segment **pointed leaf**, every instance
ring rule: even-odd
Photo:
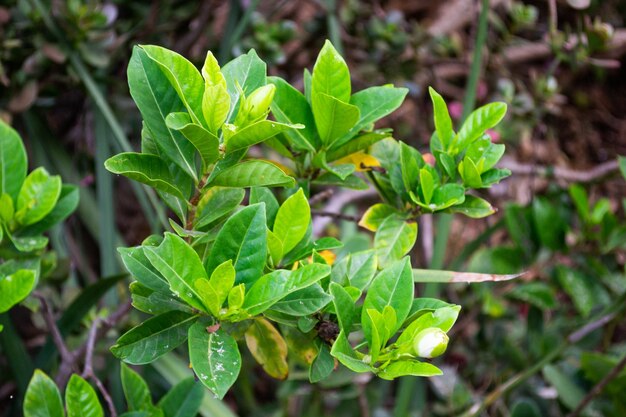
[[[65,399],[68,417],[104,417],[104,413],[95,391],[91,385],[77,374],[73,374],[70,379],[65,392]]]
[[[144,379],[137,373],[125,364],[121,363],[121,381],[128,408],[130,411],[135,410],[139,411],[144,410],[149,410],[152,406],[152,401],[149,389]]]
[[[287,346],[285,341],[281,335],[269,321],[258,316],[253,322],[246,332],[245,335],[246,344],[255,359],[263,368],[267,374],[277,379],[284,379],[288,376],[289,368],[287,362]]]
[[[483,135],[485,131],[494,127],[503,119],[506,113],[507,109],[506,103],[500,102],[494,102],[481,107],[472,112],[465,121],[454,139],[453,146],[459,151],[466,149],[472,143]]]
[[[228,153],[263,142],[276,135],[292,129],[300,129],[305,126],[301,124],[286,124],[277,122],[270,120],[261,120],[261,121],[251,124],[239,130],[226,140],[226,151]]]
[[[340,138],[353,128],[359,119],[360,113],[358,107],[341,101],[339,99],[323,93],[314,93],[313,110],[316,125],[322,144],[331,147],[336,140]]]
[[[409,252],[415,243],[417,236],[417,222],[410,223],[396,216],[391,216],[384,220],[377,230],[375,235],[374,244],[378,257],[378,261],[381,266],[385,266],[395,261],[400,259]]]
[[[168,391],[166,395],[162,397],[158,404],[159,408],[163,410],[164,417],[195,417],[200,409],[204,395],[204,391],[201,384],[194,380],[194,378],[189,378],[180,382]]]
[[[280,207],[277,213],[274,225],[273,232],[278,239],[282,242],[283,249],[283,253],[287,253],[293,249],[304,237],[308,228],[311,217],[309,203],[301,188],[296,193],[289,197]]]
[[[447,106],[442,96],[435,91],[432,87],[429,87],[429,92],[433,106],[433,113],[435,126],[437,135],[443,146],[444,150],[448,148],[455,135]]]
[[[25,149],[19,134],[11,127],[0,119],[0,196],[4,193],[8,194],[16,202],[18,194],[26,177],[27,169],[27,157]]]
[[[43,371],[36,369],[30,381],[25,395],[23,409],[24,417],[65,417],[61,396],[59,390],[53,380],[48,377]]]
[[[269,162],[258,160],[253,160],[239,163],[222,171],[211,180],[211,185],[217,186],[245,188],[246,187],[269,186],[280,186],[291,187],[295,184],[295,180],[286,174],[274,164]]]
[[[24,269],[20,269],[8,275],[0,275],[0,294],[2,295],[0,298],[0,313],[4,313],[28,296],[35,286],[37,272],[34,270]]]
[[[41,220],[52,211],[60,196],[62,184],[60,176],[50,176],[44,167],[40,167],[31,172],[24,181],[18,195],[15,207],[15,219],[22,225],[29,225],[37,222]]]
[[[220,157],[219,144],[219,138],[199,124],[191,122],[188,113],[178,113],[170,113],[166,118],[166,123],[169,128],[173,130],[178,131],[194,146],[199,153],[203,163],[204,172],[209,165],[214,163]]]
[[[254,50],[250,50],[247,54],[240,56],[226,64],[222,69],[222,73],[226,81],[228,91],[231,98],[231,110],[230,115],[227,120],[231,121],[235,119],[241,98],[240,91],[248,95],[258,88],[266,85],[266,65],[258,56]],[[237,86],[241,87],[238,90]]]
[[[403,360],[401,361],[393,362],[377,374],[381,378],[391,380],[401,376],[417,376],[428,377],[444,374],[441,370],[432,364],[415,360]]]

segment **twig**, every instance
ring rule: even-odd
[[[340,213],[330,212],[319,210],[311,210],[311,214],[313,215],[325,217],[329,217],[337,219],[355,222],[357,222],[360,220],[359,217],[351,215]]]
[[[328,199],[333,196],[335,190],[331,189],[327,189],[316,194],[309,199],[309,204],[310,206],[314,206],[316,204]]]
[[[626,354],[617,365],[600,381],[593,387],[581,401],[578,405],[567,417],[578,417],[580,414],[592,400],[594,398],[599,395],[610,382],[617,377],[624,368],[626,368]]]
[[[347,205],[366,199],[370,199],[377,195],[375,189],[371,188],[363,191],[349,190],[345,190],[338,192],[329,199],[327,204],[325,207],[325,211],[331,213],[339,213]],[[320,236],[324,230],[332,221],[332,217],[324,216],[318,216],[320,217],[313,222],[313,236]]]
[[[558,179],[570,182],[574,182],[587,183],[596,181],[616,172],[619,170],[619,164],[617,160],[612,160],[596,166],[589,170],[583,171],[560,167],[542,166],[520,163],[509,158],[503,158],[499,167],[509,169],[514,175],[528,175],[541,176]]]
[[[84,369],[82,375],[85,379],[89,378],[94,382],[101,393],[109,409],[109,413],[111,417],[117,417],[117,412],[111,396],[102,382],[98,377],[93,370],[93,354],[96,342],[97,332],[100,321],[97,317],[93,322],[90,328],[86,344],[85,343],[86,349],[84,364]]]
[[[69,351],[57,326],[50,307],[43,295],[34,291],[33,296],[37,298],[41,302],[43,317],[45,322],[52,337],[54,343],[61,357],[62,363],[71,368],[75,368],[75,360],[76,356],[71,352]]]

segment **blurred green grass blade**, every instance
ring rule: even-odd
[[[173,386],[185,379],[189,378],[193,373],[184,361],[173,353],[170,353],[163,356],[151,364],[167,381]],[[213,395],[207,391],[202,403],[199,413],[204,417],[237,417],[223,402],[213,397]]]
[[[256,10],[260,1],[261,0],[252,0],[241,16],[241,3],[236,0],[231,0],[225,34],[223,35],[221,44],[220,45],[219,56],[221,65],[225,64],[231,56],[231,51],[234,45],[239,41],[249,24],[253,14]]]
[[[0,334],[0,345],[2,348],[2,353],[9,367],[12,371],[14,380],[16,383],[20,397],[23,397],[30,379],[35,369],[30,357],[22,341],[21,336],[16,333],[15,329],[8,313],[0,314],[0,325],[4,327]]]
[[[95,160],[96,182],[96,191],[98,206],[100,210],[98,218],[100,234],[99,239],[100,263],[100,272],[101,276],[108,276],[118,272],[116,262],[115,239],[115,232],[116,228],[115,219],[115,211],[113,205],[113,177],[104,167],[104,162],[110,156],[109,139],[109,130],[101,111],[95,111],[95,135],[96,145]]]
[[[62,336],[65,336],[79,325],[85,316],[96,303],[116,284],[128,276],[127,274],[121,274],[110,277],[101,279],[89,286],[84,288],[81,292],[67,308],[57,322],[57,326]],[[51,361],[55,353],[56,349],[50,337],[48,337],[45,344],[40,351],[36,358],[35,363],[37,367],[45,370],[49,370],[51,365]]]
[[[339,54],[343,55],[343,45],[341,37],[340,24],[338,16],[337,0],[325,0],[326,12],[328,36],[331,42]]]

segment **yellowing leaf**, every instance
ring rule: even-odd
[[[357,152],[344,157],[334,162],[339,165],[342,164],[351,164],[355,165],[358,172],[370,171],[372,167],[380,167],[381,165],[379,161],[373,156],[365,153],[361,151],[362,152]]]
[[[263,368],[268,375],[278,379],[284,379],[288,376],[287,351],[287,344],[281,335],[271,323],[265,319],[260,317],[255,319],[253,323],[248,329],[245,334],[245,338],[248,348],[256,360]]]

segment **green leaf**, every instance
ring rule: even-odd
[[[397,214],[397,210],[393,207],[389,205],[382,203],[377,203],[367,209],[359,222],[360,226],[366,229],[374,232],[378,230],[378,229],[385,219],[392,215]]]
[[[205,82],[205,85],[210,86],[215,86],[219,85],[226,88],[226,82],[225,78],[222,73],[218,62],[211,51],[207,51],[207,53],[201,72]]]
[[[208,271],[212,271],[219,265],[227,261],[232,260],[236,273],[235,283],[250,285],[262,275],[267,256],[266,229],[265,209],[263,204],[254,204],[243,209],[228,219],[218,234],[214,245],[206,265]]]
[[[465,189],[461,184],[448,183],[436,188],[433,194],[430,208],[434,205],[434,210],[443,210],[449,207],[463,203],[465,200]]]
[[[323,342],[320,346],[319,351],[317,355],[311,364],[309,371],[309,379],[311,383],[315,383],[323,380],[327,378],[332,372],[336,363],[330,353],[329,346]]]
[[[158,46],[148,45],[140,46],[151,59],[157,63],[184,104],[194,122],[200,124],[203,119],[202,110],[202,94],[204,91],[204,81],[200,73],[194,65],[181,55],[173,51]]]
[[[130,289],[132,300],[132,304],[136,309],[149,314],[158,315],[169,311],[176,310],[192,314],[193,310],[192,308],[179,299],[175,298],[170,293],[156,292],[137,281],[133,281],[130,285]]]
[[[204,391],[201,384],[197,383],[193,378],[187,378],[174,386],[166,395],[162,397],[157,406],[162,409],[164,417],[195,417],[200,409],[204,395]]]
[[[535,401],[527,399],[520,399],[515,402],[511,410],[511,417],[542,417],[541,409],[536,405]]]
[[[221,329],[211,333],[207,332],[207,323],[200,321],[189,328],[189,355],[192,367],[201,383],[213,392],[218,398],[222,399],[237,378],[241,367],[241,357],[236,341],[232,336]]]
[[[308,228],[311,218],[310,209],[308,201],[304,194],[303,189],[299,189],[296,193],[291,196],[280,206],[275,219],[273,231],[274,235],[282,242],[283,248],[283,253],[287,253],[293,249],[304,237]]]
[[[117,248],[126,269],[130,272],[135,279],[145,286],[155,291],[169,293],[169,283],[150,262],[145,253],[143,246],[124,248]]]
[[[44,167],[40,167],[30,173],[25,179],[17,197],[15,217],[18,222],[22,225],[31,225],[41,220],[52,211],[60,196],[62,184],[60,176],[50,176]]]
[[[37,271],[28,269],[20,269],[8,275],[0,275],[0,294],[3,294],[0,298],[0,313],[4,313],[28,296],[35,286],[36,282]]]
[[[77,186],[71,185],[63,185],[61,189],[60,196],[51,212],[48,213],[44,218],[37,222],[23,228],[19,232],[20,235],[29,236],[38,235],[48,230],[53,226],[61,222],[74,212],[79,202],[79,190]]]
[[[247,187],[270,186],[276,186],[293,187],[296,181],[291,177],[285,174],[279,167],[272,163],[259,160],[251,160],[239,163],[231,167],[225,169],[215,176],[211,182],[212,186],[236,187],[243,188]]]
[[[450,207],[449,210],[454,213],[454,212],[463,214],[471,218],[482,218],[490,215],[496,212],[492,205],[485,200],[481,198],[470,195],[465,195],[465,201],[461,204]]]
[[[390,306],[395,310],[397,323],[390,330],[391,334],[395,333],[400,327],[406,318],[410,310],[414,294],[412,274],[409,258],[405,258],[394,263],[382,270],[374,279],[368,291],[363,304],[361,321],[363,325],[363,331],[367,340],[371,340],[371,327],[368,320],[364,320],[367,314],[367,309],[373,309],[382,314],[385,306]]]
[[[289,367],[287,361],[287,344],[281,335],[269,321],[258,316],[252,323],[245,334],[245,340],[248,348],[257,362],[261,365],[267,374],[277,379],[286,379],[289,371]]]
[[[274,99],[271,105],[271,111],[278,122],[289,124],[300,124],[305,125],[303,129],[294,130],[290,129],[285,132],[286,136],[289,138],[295,149],[314,152],[319,145],[312,110],[304,95],[297,90],[284,80],[278,77],[268,77],[268,81],[276,86],[276,90]]]
[[[422,315],[429,312],[433,312],[440,308],[454,306],[441,300],[432,298],[414,298],[410,311],[405,321],[404,325],[411,322]]]
[[[288,295],[300,289],[310,286],[329,275],[330,271],[330,266],[319,264],[310,264],[301,267],[295,271],[277,270],[263,276],[255,282],[247,293],[243,305],[243,309],[253,316],[260,314]]]
[[[328,147],[332,147],[335,142],[353,128],[359,119],[360,113],[358,107],[344,102],[332,96],[322,93],[314,93],[313,98],[313,111],[316,125],[322,144]]]
[[[400,361],[392,362],[380,372],[376,375],[387,380],[392,380],[401,376],[414,376],[429,377],[444,374],[441,370],[432,364],[415,360],[402,360]]]
[[[419,183],[420,165],[419,167],[418,159],[420,156],[418,151],[412,147],[400,141],[400,165],[402,177],[402,181],[404,184],[405,191],[416,191],[418,187]]]
[[[480,173],[482,174],[494,167],[504,154],[505,150],[505,145],[501,144],[494,144],[489,136],[484,135],[469,146],[466,152],[466,156],[471,159],[477,164],[482,160],[482,169]]]
[[[409,344],[411,350],[415,336],[423,330],[426,329],[435,327],[445,332],[449,331],[457,320],[461,307],[457,305],[448,305],[450,306],[440,307],[431,312],[427,312],[414,319],[399,336],[395,343],[398,346]]]
[[[254,204],[263,202],[265,206],[267,220],[267,224],[268,228],[272,228],[274,225],[276,216],[279,209],[279,204],[276,198],[273,193],[269,188],[263,187],[255,187],[250,189],[249,204]]]
[[[179,113],[170,113],[166,118],[166,123],[167,127],[173,130],[178,131],[194,146],[199,153],[203,164],[203,171],[206,171],[208,166],[218,160],[220,156],[219,145],[219,140],[217,136],[204,128],[202,125],[192,122],[187,113],[177,112]]]
[[[319,311],[327,305],[332,299],[322,288],[319,284],[314,284],[308,287],[303,288],[290,294],[272,306],[272,310],[298,317],[310,315]]]
[[[214,316],[218,316],[221,308],[223,304],[226,300],[231,289],[235,281],[235,268],[233,267],[232,260],[229,259],[218,266],[213,271],[209,280],[202,278],[195,281],[195,286],[200,296],[203,297],[203,302],[209,309]]]
[[[553,289],[546,284],[541,282],[533,282],[517,286],[506,295],[508,296],[533,305],[542,310],[547,310],[557,307],[556,298]]]
[[[359,289],[363,290],[368,287],[372,279],[377,272],[378,264],[375,250],[365,250],[367,251],[355,252],[350,254],[334,264],[331,275],[331,281],[336,282],[345,287],[350,285]]]
[[[420,184],[421,190],[423,195],[425,204],[430,204],[432,199],[435,186],[435,181],[432,175],[428,169],[424,168],[419,170]]]
[[[329,163],[358,152],[368,150],[369,147],[375,143],[392,135],[386,131],[381,130],[362,134],[356,137],[352,138],[346,143],[342,145],[337,144],[331,149],[326,152],[326,159]]]
[[[167,280],[173,293],[195,308],[201,311],[207,311],[207,307],[202,302],[202,297],[199,296],[195,288],[194,283],[196,279],[203,278],[208,279],[207,274],[198,255],[193,248],[178,236],[171,233],[166,233],[163,242],[157,247],[144,246],[144,252],[146,256],[152,264]]]
[[[6,223],[10,222],[13,218],[15,213],[14,203],[12,198],[9,194],[5,193],[0,195],[0,220]]]
[[[352,371],[360,373],[373,371],[370,365],[365,363],[357,357],[356,353],[350,345],[345,333],[342,331],[338,336],[331,349],[331,355],[336,358],[345,366]]]
[[[355,321],[357,316],[357,311],[355,302],[345,288],[335,282],[331,282],[329,288],[332,295],[336,314],[340,329],[347,335],[349,336],[352,325]]]
[[[11,127],[0,119],[0,195],[6,193],[15,201],[21,188],[27,173],[27,157],[25,149],[19,134]]]
[[[458,170],[465,185],[470,188],[480,188],[483,186],[482,181],[479,170],[475,164],[472,160],[466,157],[460,162],[458,166]]]
[[[90,384],[82,378],[76,374],[73,374],[70,379],[65,392],[65,399],[68,417],[104,417],[104,413],[96,392]]]
[[[106,169],[115,174],[122,175],[152,187],[160,191],[171,194],[182,199],[186,198],[181,190],[176,186],[176,182],[166,163],[160,157],[153,155],[130,152],[126,152],[115,155],[104,162]]]
[[[410,223],[396,216],[391,216],[384,220],[376,232],[374,240],[374,245],[377,253],[379,265],[384,267],[395,261],[400,259],[409,252],[415,243],[417,236],[417,222]]]
[[[191,315],[178,311],[170,311],[148,319],[121,336],[111,348],[111,352],[118,358],[127,363],[134,364],[144,364],[149,363],[161,356],[174,349],[184,342],[187,337],[187,330],[197,321],[198,315]]]
[[[562,212],[556,204],[546,197],[533,198],[532,209],[534,226],[537,233],[542,244],[549,249],[556,251],[565,247],[565,237],[568,226]]]
[[[588,317],[592,309],[596,303],[592,286],[587,277],[583,272],[565,267],[566,266],[559,265],[556,270],[556,274],[559,282],[565,291],[571,298],[576,308],[583,317]]]
[[[129,411],[135,410],[139,411],[144,410],[148,410],[153,406],[150,392],[148,386],[141,376],[125,364],[121,363],[121,378],[122,386]]]
[[[226,152],[228,153],[260,143],[276,135],[292,129],[302,129],[304,126],[300,124],[285,124],[270,120],[262,120],[260,121],[249,125],[237,131],[230,137],[226,141]]]
[[[338,147],[350,142],[352,138],[360,131],[366,129],[380,119],[388,115],[397,109],[402,103],[409,90],[406,88],[397,88],[389,86],[375,86],[360,91],[354,94],[350,99],[350,103],[358,108],[360,112],[359,119],[349,132],[336,142],[332,147]]]
[[[330,172],[325,172],[310,183],[316,185],[331,186],[335,186],[357,190],[365,190],[370,187],[359,177],[355,175],[350,175],[344,179],[342,179],[336,175]]]
[[[230,188],[212,187],[203,192],[197,207],[197,211],[195,223],[195,228],[199,229],[223,217],[237,208],[245,196],[245,190],[236,188]]]
[[[447,106],[442,96],[435,91],[432,87],[429,87],[429,92],[433,105],[433,113],[436,133],[444,148],[446,150],[454,138],[455,134]]]
[[[248,95],[260,87],[266,85],[266,65],[258,56],[254,50],[250,50],[247,54],[240,56],[226,64],[222,69],[223,74],[227,84],[227,89],[231,97],[231,113],[227,120],[230,121],[234,120],[237,115],[241,98],[240,91]],[[241,87],[238,90],[237,86]]]
[[[326,40],[325,43],[318,56],[313,69],[311,84],[311,97],[313,101],[313,108],[315,114],[315,98],[316,94],[322,93],[335,98],[345,103],[349,103],[351,92],[350,73],[346,63],[339,53],[335,49],[330,41]]]
[[[25,394],[23,409],[24,417],[65,417],[61,396],[59,390],[53,380],[48,377],[42,370],[36,369],[30,381]]]
[[[8,237],[19,252],[29,252],[41,250],[47,246],[48,242],[48,238],[44,236],[38,236],[22,237],[14,236],[7,232]]]
[[[193,145],[180,133],[168,128],[165,121],[168,114],[185,111],[185,106],[156,62],[149,58],[145,51],[141,47],[135,46],[128,68],[128,81],[131,95],[142,115],[145,127],[149,132],[162,156],[173,162],[192,178],[197,179],[194,155],[195,150]]]
[[[465,149],[472,143],[483,135],[485,131],[494,127],[503,119],[506,113],[507,109],[506,103],[500,102],[494,102],[481,107],[472,112],[465,121],[454,139],[453,144],[457,151],[461,151]]]

